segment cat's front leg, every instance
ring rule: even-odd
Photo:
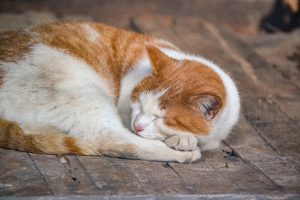
[[[191,151],[181,151],[175,150],[167,146],[164,142],[160,141],[147,139],[137,136],[133,134],[128,131],[122,131],[113,131],[106,137],[101,139],[98,144],[98,148],[100,152],[104,155],[115,157],[119,157],[137,159],[147,160],[166,161],[173,161],[181,163],[191,163],[196,161],[201,158],[201,153],[199,147]]]
[[[183,151],[193,151],[197,149],[198,147],[198,138],[192,135],[174,135],[176,136],[171,136],[169,137],[165,140],[165,144],[169,147],[170,147],[176,150]]]

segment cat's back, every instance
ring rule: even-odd
[[[10,116],[9,119],[15,119],[10,114],[19,112],[21,106],[29,102],[36,102],[32,105],[32,109],[36,107],[36,103],[40,105],[48,105],[50,100],[59,99],[62,93],[80,94],[93,88],[97,88],[100,93],[116,102],[120,92],[122,78],[145,53],[144,44],[150,37],[96,23],[74,22],[58,23],[46,24],[20,31],[11,31],[0,33],[0,99],[3,104],[12,109],[8,112],[6,108],[0,106],[0,115],[5,116]],[[10,104],[14,101],[14,105]]]
[[[8,31],[0,33],[0,61],[4,61],[16,59],[20,56],[30,52],[31,48],[35,44],[41,44],[61,50],[80,58],[91,64],[99,63],[100,59],[96,59],[96,55],[102,59],[105,56],[109,57],[123,55],[125,50],[128,51],[128,47],[132,45],[139,46],[139,44],[143,44],[145,40],[148,40],[148,37],[143,35],[112,27],[98,23],[84,22],[60,22],[58,23],[51,23],[38,26],[21,31]]]
[[[0,33],[0,83],[3,82],[3,78],[8,71],[14,75],[23,74],[26,72],[28,77],[32,77],[30,81],[35,77],[43,77],[47,79],[47,82],[56,80],[58,84],[62,80],[67,80],[76,85],[76,81],[82,80],[82,82],[87,80],[97,82],[97,85],[104,85],[105,91],[110,91],[117,100],[120,92],[122,79],[127,73],[133,69],[146,54],[145,43],[151,43],[162,47],[175,48],[174,46],[164,41],[155,39],[148,36],[112,27],[98,23],[90,22],[58,22],[34,27],[21,31],[12,31]]]
[[[100,71],[109,74],[105,62],[107,57],[105,49],[108,49],[107,44],[108,36],[99,43],[99,32],[93,26],[100,28],[106,33],[113,32],[114,29],[100,24],[80,23],[70,22],[72,23],[57,23],[47,24],[20,31],[11,31],[0,33],[0,90],[5,91],[10,91],[9,93],[17,92],[22,89],[27,91],[33,88],[37,91],[41,91],[46,89],[50,91],[58,87],[71,85],[74,87],[88,84],[100,86],[107,91],[111,90],[109,84],[100,76],[96,72]]]
[[[40,51],[44,52],[43,56],[54,59],[53,54],[53,50],[75,58],[85,63],[100,75],[116,81],[120,79],[122,75],[131,69],[141,58],[145,53],[145,42],[152,40],[150,37],[136,33],[112,27],[98,23],[86,22],[60,22],[58,23],[46,24],[24,30],[25,31],[11,31],[0,33],[0,62],[17,62],[31,55],[40,48],[43,47]],[[49,49],[49,53],[44,49]]]

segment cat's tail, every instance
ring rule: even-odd
[[[15,123],[1,119],[0,120],[0,147],[8,149],[23,151],[34,153],[57,154],[65,154],[88,155],[99,155],[99,152],[85,142],[78,139],[74,137],[68,136],[62,133],[36,134],[35,135],[25,134],[21,128]]]

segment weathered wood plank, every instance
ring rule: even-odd
[[[129,170],[127,166],[122,163],[121,159],[103,157],[87,156],[80,156],[78,158],[95,184],[98,189],[100,194],[113,195],[119,195],[123,194],[129,195],[136,194],[145,194],[145,193],[141,185],[136,178],[133,173]]]
[[[246,103],[243,106],[246,119],[250,122],[250,123],[269,143],[273,147],[275,151],[285,154],[294,154],[300,151],[300,137],[298,129],[290,120],[285,114],[281,112],[277,109],[272,101],[268,98],[263,97],[261,98],[257,98],[247,97]]]
[[[141,185],[146,194],[166,195],[177,194],[188,194],[192,192],[181,179],[167,163],[144,161],[126,160],[122,160],[122,161],[134,175],[137,179]]]
[[[281,73],[284,78],[290,81],[294,84],[300,89],[300,77],[299,62],[295,56],[295,54],[300,52],[300,31],[299,29],[288,34],[284,33],[268,34],[260,34],[253,36],[245,36],[241,38],[245,41],[248,45],[277,69]]]
[[[173,195],[158,195],[160,196],[154,195],[114,195],[110,196],[102,195],[78,196],[45,196],[41,197],[37,196],[17,197],[4,197],[0,199],[7,200],[5,199],[14,200],[25,200],[29,199],[42,200],[50,200],[54,199],[61,200],[87,200],[85,199],[94,200],[146,200],[197,200],[201,199],[206,200],[235,200],[244,199],[273,200],[273,199],[280,200],[295,200],[300,198],[300,194],[202,194],[188,195],[190,194],[184,195],[177,194]]]
[[[10,150],[7,150],[0,148],[0,196],[17,195],[15,196],[26,195],[48,195],[53,193],[48,188],[47,183],[34,164],[29,157],[27,153],[14,151]]]
[[[291,124],[285,123],[267,123],[264,122],[260,123],[253,123],[253,125],[258,132],[263,133],[263,137],[268,141],[268,143],[272,145],[276,151],[284,155],[289,155],[298,154],[300,151],[300,142],[299,133],[298,129]]]
[[[263,174],[257,171],[235,155],[230,155],[231,151],[228,147],[222,146],[220,150],[217,150],[213,152],[205,152],[203,156],[205,160],[194,164],[195,165],[182,165],[174,163],[171,164],[172,166],[178,173],[188,185],[192,185],[195,193],[254,193],[252,192],[261,193],[272,193],[280,191],[280,189],[273,181],[269,179]]]
[[[48,184],[48,186],[53,192],[54,195],[87,194],[94,194],[98,192],[96,187],[75,156],[63,156],[59,157],[54,155],[48,155],[30,154],[33,161],[39,169],[41,173],[44,177]]]
[[[297,158],[295,155],[291,156],[286,156],[280,155],[276,152],[274,150],[269,143],[258,135],[257,131],[254,131],[253,129],[244,118],[241,118],[239,123],[230,136],[226,139],[226,143],[232,148],[247,162],[255,168],[263,173],[278,185],[283,187],[284,191],[289,192],[293,192],[300,191],[299,183],[300,165],[299,160],[300,162],[299,155]]]
[[[255,69],[256,75],[264,85],[263,87],[266,86],[271,95],[282,97],[280,96],[300,99],[299,88],[293,84],[290,80],[284,78],[281,73],[257,53],[253,50],[244,42],[233,33],[229,30],[225,28],[221,28],[217,30],[227,42],[230,43],[232,49],[240,55],[244,60],[252,65],[253,69]]]
[[[285,79],[279,71],[270,64],[263,58],[251,49],[250,49],[246,43],[239,39],[230,31],[226,29],[219,29],[220,33],[231,45],[235,52],[238,52],[243,58],[247,62],[255,69],[256,75],[262,83],[261,87],[265,87],[265,88],[269,95],[268,96],[272,102],[273,102],[279,107],[281,111],[285,113],[289,118],[292,121],[300,128],[300,117],[299,113],[300,109],[300,89],[289,80]]]
[[[174,169],[180,176],[188,187],[191,188],[191,193],[195,194],[204,193],[220,193],[218,194],[227,193],[234,193],[237,185],[224,177],[221,173],[218,173],[215,169],[207,160],[207,157],[211,154],[204,153],[201,161],[192,165],[182,165],[174,163],[170,164]],[[220,162],[225,168],[226,162],[223,162],[223,157],[219,157],[222,159]]]
[[[286,156],[274,155],[259,153],[261,154],[252,155],[252,157],[248,156],[247,160],[248,159],[251,159],[252,162],[256,164],[254,165],[259,169],[264,172],[266,172],[267,176],[283,188],[284,192],[297,193],[299,193],[300,189],[300,168],[299,157],[295,159],[295,156],[291,157],[292,156]]]
[[[283,187],[286,192],[290,191],[293,192],[300,191],[300,182],[299,178],[300,170],[299,156],[292,154],[292,156],[280,155],[277,152],[276,147],[272,141],[266,139],[262,136],[260,132],[254,131],[252,126],[248,123],[244,117],[241,118],[238,124],[234,129],[231,135],[226,139],[226,143],[238,153],[243,159],[255,168],[263,173],[278,185]]]

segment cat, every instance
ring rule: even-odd
[[[202,57],[182,53],[179,48],[167,41],[97,23],[87,22],[60,22],[58,23],[46,24],[20,31],[3,32],[0,37],[0,119],[0,147],[22,151],[51,154],[104,155],[123,158],[188,163],[201,159],[201,151],[217,148],[238,120],[240,105],[238,90],[231,78],[215,64]]]

